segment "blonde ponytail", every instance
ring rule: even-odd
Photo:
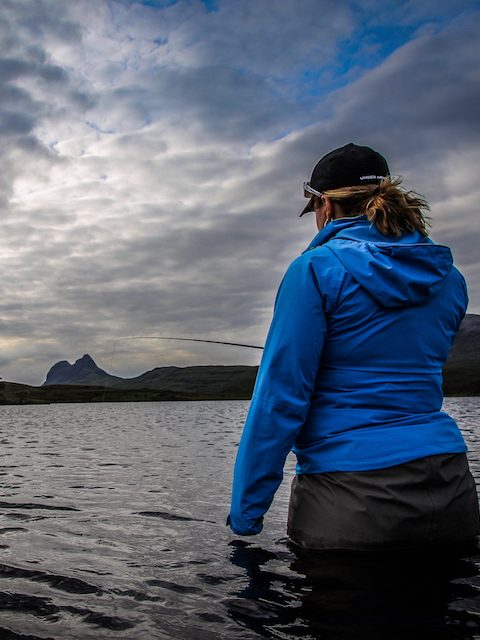
[[[400,187],[402,179],[388,177],[378,185],[364,185],[347,187],[324,191],[324,195],[338,202],[347,215],[357,215],[366,214],[367,218],[384,235],[400,236],[404,231],[418,231],[424,236],[428,235],[427,227],[429,223],[424,211],[430,210],[428,204],[422,196],[412,191],[406,191]]]

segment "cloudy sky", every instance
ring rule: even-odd
[[[0,0],[0,197],[1,221],[0,376],[9,380],[41,385],[50,366],[60,359],[75,360],[88,351],[101,367],[121,376],[136,375],[155,366],[202,364],[257,364],[261,352],[213,345],[137,340],[114,342],[118,337],[137,335],[177,335],[263,344],[277,286],[286,267],[315,234],[314,221],[308,216],[297,218],[303,204],[302,184],[321,155],[350,141],[375,147],[388,158],[393,173],[403,175],[405,185],[424,194],[431,201],[433,240],[449,245],[470,286],[470,313],[480,313],[479,203],[480,199],[479,48],[480,14],[473,1],[442,2],[438,0],[78,0]]]

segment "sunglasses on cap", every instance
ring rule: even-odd
[[[322,197],[323,193],[313,188],[308,181],[303,182],[304,197],[309,198],[313,197],[311,196],[313,195],[318,197]]]

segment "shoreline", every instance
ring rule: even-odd
[[[133,402],[190,401],[216,401],[251,400],[253,390],[227,390],[213,394],[151,389],[118,389],[101,386],[79,385],[52,385],[37,387],[16,383],[1,381],[0,386],[0,406],[76,403]],[[460,397],[480,397],[480,389],[472,391],[470,383],[466,382],[463,389],[456,389],[444,394],[445,398]]]

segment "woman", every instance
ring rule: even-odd
[[[251,536],[261,531],[265,514],[282,479],[285,459],[291,449],[297,455],[297,475],[293,481],[288,520],[288,534],[293,542],[307,549],[359,549],[457,543],[473,539],[479,532],[478,500],[465,455],[466,445],[454,420],[442,411],[442,369],[468,304],[465,281],[452,262],[451,251],[429,240],[423,211],[429,207],[423,198],[400,188],[400,181],[391,179],[386,160],[371,148],[349,144],[326,155],[316,164],[310,181],[303,186],[309,201],[301,215],[314,210],[319,231],[306,251],[291,264],[278,291],[273,318],[235,464],[231,509],[228,521],[234,533]]]

